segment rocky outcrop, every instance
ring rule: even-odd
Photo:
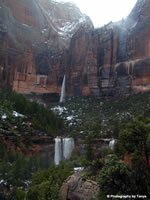
[[[89,180],[83,180],[80,173],[75,173],[75,174],[69,177],[63,184],[61,188],[60,195],[62,200],[67,200],[65,199],[72,200],[89,200],[93,199],[97,196],[99,191],[99,187],[97,183],[95,181]]]
[[[135,7],[127,18],[117,23],[110,23],[98,29],[94,29],[91,21],[88,16],[83,15],[77,7],[70,3],[66,3],[49,0],[37,0],[33,1],[27,0],[23,0],[19,2],[16,0],[6,0],[0,2],[0,67],[1,87],[9,83],[14,90],[21,93],[32,94],[30,93],[43,94],[60,94],[60,89],[64,74],[66,74],[67,90],[67,94],[78,96],[82,95],[105,96],[112,96],[127,95],[140,92],[145,92],[150,91],[150,13],[150,0],[138,0]]]

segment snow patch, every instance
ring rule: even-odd
[[[52,110],[52,111],[60,115],[62,115],[63,112],[67,110],[65,107],[62,107],[58,105],[59,106],[56,106],[50,109]]]
[[[60,30],[61,31],[67,33],[67,32],[71,32],[73,29],[74,31],[74,29],[78,22],[67,22],[62,25],[64,26],[59,28]]]
[[[75,167],[74,170],[74,172],[80,172],[84,170],[84,167]]]
[[[71,36],[75,33],[73,32],[78,29],[81,25],[82,24],[83,24],[87,21],[87,17],[88,16],[84,15],[82,17],[73,21],[69,22],[67,21],[63,22],[61,27],[59,27],[59,31],[58,34],[62,36],[62,35],[67,36]]]
[[[0,181],[0,184],[4,183],[4,180],[2,178]]]
[[[6,113],[4,113],[1,118],[4,119],[8,118],[7,117]]]
[[[12,115],[15,117],[23,117],[25,116],[15,111],[14,110]]]
[[[139,22],[135,22],[131,28],[133,28],[131,29],[135,28],[138,23]]]
[[[44,34],[46,31],[47,33],[47,29],[45,28],[40,32]]]
[[[66,121],[70,121],[74,119],[74,116],[72,115],[73,116],[68,116],[66,119],[68,120]]]
[[[22,25],[26,27],[29,27],[29,25],[23,23]]]

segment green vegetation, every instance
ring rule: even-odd
[[[149,118],[138,117],[132,121],[127,124],[122,126],[119,132],[117,140],[117,144],[114,153],[119,157],[113,155],[108,158],[104,166],[100,172],[99,181],[100,188],[102,196],[106,199],[106,195],[121,195],[128,194],[126,195],[138,194],[142,194],[147,196],[147,200],[150,196],[150,170],[149,166],[150,160],[149,156],[150,152],[150,145],[149,141],[150,133],[150,127]],[[127,155],[129,159],[128,165],[122,161],[125,155]]]
[[[39,171],[35,174],[33,175],[32,180],[32,184],[27,194],[27,200],[58,200],[59,198],[60,193],[59,192],[61,186],[63,182],[67,177],[73,173],[72,169],[73,169],[69,162],[64,162],[57,166],[51,166],[48,170],[44,171]]]
[[[13,186],[13,190],[9,190],[0,197],[5,200],[5,199],[10,200],[14,199],[17,200],[24,200],[24,198],[28,200],[58,200],[60,199],[60,195],[59,191],[62,184],[67,178],[67,177],[73,173],[73,169],[71,164],[69,163],[71,162],[63,162],[58,166],[51,165],[48,169],[44,170],[40,169],[39,166],[36,166],[37,163],[31,158],[30,159],[30,165],[28,165],[28,167],[30,167],[29,171],[30,175],[31,177],[31,175],[35,169],[35,167],[39,169],[38,171],[34,173],[31,180],[26,179],[24,180],[25,171],[27,170],[27,165],[25,167],[24,165],[27,158],[23,158],[25,159],[19,160],[17,159],[13,165],[15,165],[10,171],[7,169],[9,180],[11,176],[11,180],[5,181],[5,185],[7,186],[11,185],[12,188]],[[14,177],[12,177],[10,173],[13,173]],[[17,168],[19,174],[17,174]]]
[[[115,195],[136,194],[146,195],[148,200],[150,197],[150,169],[149,165],[150,161],[150,106],[149,99],[150,101],[150,94],[140,94],[129,97],[124,97],[111,99],[77,98],[72,98],[67,101],[65,105],[66,109],[62,114],[63,118],[67,119],[67,116],[74,116],[71,125],[70,121],[66,120],[66,123],[69,124],[69,128],[74,130],[73,135],[76,138],[80,137],[84,138],[86,150],[84,159],[82,159],[82,164],[88,167],[84,174],[84,178],[90,178],[99,182],[100,190],[100,194],[98,199],[103,200],[107,199],[106,195],[111,194]],[[94,138],[115,138],[117,142],[114,152],[106,148],[102,148],[98,153],[96,149],[94,149]],[[128,162],[124,161],[125,156],[127,156]]]
[[[62,116],[72,131],[71,134],[76,138],[83,138],[85,145],[85,156],[78,162],[87,169],[84,172],[84,178],[89,178],[99,182],[100,190],[99,198],[97,199],[103,200],[107,199],[106,195],[111,194],[115,195],[136,194],[146,195],[148,200],[150,197],[150,170],[149,166],[150,160],[150,106],[149,99],[150,101],[150,93],[145,94],[140,94],[127,97],[121,97],[109,99],[79,98],[71,98],[64,104],[65,108],[62,114]],[[95,146],[94,142],[96,138],[115,138],[117,142],[114,152],[107,148],[102,148],[98,150],[92,147]],[[129,162],[124,161],[125,155],[129,158]],[[71,121],[67,120],[67,116],[73,116]]]
[[[100,172],[100,175],[99,182],[101,193],[102,191],[105,195],[118,194],[132,194],[130,190],[132,189],[129,176],[130,176],[130,169],[121,161],[115,156],[110,156],[112,157],[108,158],[104,166]]]
[[[99,154],[97,157],[92,145],[95,137],[95,136],[90,139],[90,136],[87,136],[85,142],[85,155],[81,157],[75,154],[74,155],[71,160],[66,162],[58,167],[52,167],[45,171],[40,171],[33,176],[32,181],[32,185],[27,194],[28,199],[33,200],[37,198],[36,194],[38,194],[40,200],[48,199],[52,199],[56,200],[59,199],[58,192],[63,181],[72,171],[69,165],[70,163],[72,167],[79,166],[84,166],[85,168],[84,172],[82,176],[84,180],[89,179],[95,180],[99,183],[100,189],[99,197],[96,199],[102,200],[106,200],[108,195],[135,195],[137,194],[146,195],[148,200],[150,196],[150,178],[149,157],[147,161],[147,155],[145,152],[149,153],[149,139],[150,133],[149,129],[150,125],[149,121],[150,119],[149,117],[139,117],[128,123],[122,125],[118,133],[117,140],[117,144],[114,151],[112,151],[106,147],[99,150]],[[125,162],[124,157],[126,154],[128,155],[130,162],[128,163]]]
[[[26,156],[32,152],[33,138],[36,137],[40,138],[42,136],[48,135],[52,137],[52,138],[61,133],[64,127],[63,120],[54,113],[45,108],[43,105],[39,105],[38,103],[29,101],[22,95],[11,91],[7,89],[0,92],[0,156],[0,193],[4,194],[0,196],[1,199],[19,199],[19,200],[23,199],[26,194],[26,190],[29,188],[32,174],[38,170],[47,169],[52,162],[49,154],[44,149],[44,154],[39,153],[33,156]],[[27,155],[23,154],[19,152],[25,152]]]
[[[148,165],[149,156],[148,158],[148,155],[150,151],[150,140],[149,142],[150,134],[150,118],[146,118],[140,117],[133,120],[129,123],[125,125],[123,125],[119,133],[117,146],[116,149],[118,153],[123,155],[126,154],[133,154],[137,153],[144,157]]]
[[[59,191],[63,182],[69,175],[73,173],[73,167],[84,166],[85,169],[82,175],[83,179],[91,179],[99,182],[100,191],[98,200],[106,200],[108,195],[146,195],[148,200],[150,197],[150,110],[150,94],[139,95],[128,97],[111,99],[77,98],[72,98],[64,104],[65,108],[62,113],[62,118],[65,120],[71,135],[76,139],[81,139],[84,144],[84,153],[75,152],[70,160],[63,162],[58,166],[49,165],[48,163],[43,164],[43,160],[39,157],[33,156],[29,157],[19,153],[7,151],[4,145],[0,145],[0,179],[13,188],[8,190],[4,189],[3,199],[28,200],[60,200]],[[1,120],[0,126],[1,134],[1,138],[10,137],[13,145],[20,148],[23,143],[29,148],[32,144],[32,137],[38,132],[47,133],[52,136],[54,136],[64,129],[63,121],[58,116],[42,106],[34,102],[30,102],[23,96],[15,93],[6,91],[0,93],[0,117],[6,114],[7,118]],[[95,143],[101,138],[115,138],[117,142],[113,151],[102,143]],[[22,117],[13,117],[13,110],[25,115]],[[71,116],[70,119],[66,117]]]
[[[16,111],[22,114],[31,122],[32,126],[32,128],[39,131],[43,131],[48,134],[53,136],[58,134],[62,130],[64,126],[63,120],[59,118],[56,114],[51,111],[47,109],[42,105],[37,104],[39,103],[29,101],[22,95],[15,92],[13,92],[9,90],[4,90],[6,91],[1,91],[0,96],[0,114],[3,115],[4,113],[8,116],[8,120],[6,120],[7,125],[10,126],[11,126],[14,120],[13,118],[12,120],[12,115],[13,111]],[[21,123],[24,120],[19,119]],[[17,121],[18,119],[14,119]],[[21,125],[20,128],[22,127]]]
[[[70,98],[66,101],[64,105],[66,110],[63,111],[62,116],[66,121],[67,124],[69,124],[70,130],[73,130],[73,135],[77,136],[77,132],[78,133],[82,132],[82,135],[87,135],[87,130],[93,134],[95,134],[100,137],[114,137],[114,133],[116,136],[120,128],[120,124],[128,122],[139,115],[144,116],[150,116],[150,93],[144,94],[137,94],[132,96],[124,97],[117,97],[109,99],[109,98],[101,99],[89,97],[83,98],[77,97],[79,98]],[[71,122],[67,120],[67,116],[75,116]]]
[[[26,156],[21,153],[20,153],[13,151],[7,151],[7,150],[3,144],[0,144],[0,180],[3,180],[6,184],[18,187],[23,187],[25,188],[29,186],[25,185],[25,182],[30,179],[32,174],[36,171],[40,169],[45,169],[49,167],[49,163],[46,162],[47,157],[42,157],[39,153],[39,155],[30,156]]]

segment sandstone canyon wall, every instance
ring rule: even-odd
[[[89,17],[81,13],[77,7],[71,3],[64,3],[48,0],[19,0],[4,0],[0,2],[0,65],[1,69],[0,76],[2,77],[1,86],[8,84],[17,92],[28,94],[33,93],[39,94],[40,93],[60,93],[61,82],[65,72],[67,61],[68,48],[73,34],[81,27],[83,27],[84,31],[93,29],[93,25]]]
[[[72,86],[71,91],[76,92],[76,85],[78,88],[78,93],[102,96],[126,95],[141,92],[145,92],[150,90],[150,13],[150,0],[138,0],[134,8],[130,14],[126,19],[121,21],[117,23],[110,23],[101,28],[89,31],[85,33],[82,31],[73,37],[71,43],[70,50],[71,52],[69,66],[72,71],[70,81]]]
[[[14,90],[21,93],[60,93],[60,88],[64,74],[66,74],[67,86],[67,94],[76,96],[85,95],[103,96],[126,95],[141,92],[145,92],[150,90],[150,0],[138,0],[134,8],[127,18],[117,23],[110,23],[100,28],[94,29],[92,23],[88,17],[82,14],[78,8],[72,4],[68,3],[59,3],[49,0],[36,0],[32,1],[26,0],[3,0],[0,4],[0,68],[1,86],[9,83]]]

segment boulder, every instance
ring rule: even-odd
[[[98,195],[99,190],[99,186],[98,186],[97,182],[90,180],[84,180],[82,177],[81,173],[77,172],[76,173],[70,176],[63,184],[61,188],[60,195],[62,200],[90,200],[94,198]]]

